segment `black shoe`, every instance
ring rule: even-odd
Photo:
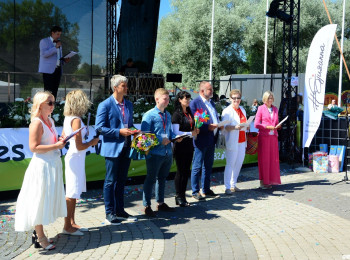
[[[159,211],[170,212],[174,212],[175,210],[174,208],[170,207],[165,203],[161,203],[163,204],[157,205],[157,210]]]
[[[175,196],[175,201],[176,205],[180,205],[178,206],[183,207],[189,206],[189,204],[184,197],[181,197],[177,196],[176,198]]]
[[[37,238],[36,232],[34,229],[32,236],[32,244],[34,244]]]
[[[157,216],[150,206],[146,206],[148,207],[145,207],[144,211],[146,216],[151,217],[157,217]]]
[[[127,221],[137,221],[137,218],[128,214],[128,213],[124,211],[125,212],[119,213],[118,212],[115,216],[118,220]]]
[[[215,193],[211,190],[210,190],[206,193],[202,193],[202,195],[204,198],[207,197],[218,197],[219,195]]]
[[[32,244],[35,244],[36,240],[38,239],[36,231],[34,230],[32,234]],[[51,244],[53,244],[54,241],[53,240],[49,240],[47,241]],[[41,248],[40,244],[38,243],[34,246],[39,246],[37,247],[35,248]]]
[[[194,194],[193,193],[192,197],[197,200],[199,201],[200,200],[204,200],[205,199],[199,192]]]
[[[122,222],[118,219],[111,213],[109,214],[107,214],[106,217],[105,221],[107,224],[114,225],[120,225],[121,223]]]

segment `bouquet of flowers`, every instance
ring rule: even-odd
[[[200,109],[196,111],[194,115],[195,126],[196,128],[200,128],[203,124],[203,123],[208,121],[210,118],[206,110],[203,113],[203,109]]]
[[[157,137],[152,133],[142,133],[133,138],[131,146],[133,148],[139,153],[142,154],[147,155],[150,150],[155,146],[159,144]]]

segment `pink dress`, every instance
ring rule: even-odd
[[[259,179],[263,181],[264,185],[274,185],[281,184],[280,175],[279,155],[278,142],[278,135],[277,130],[272,130],[266,129],[266,126],[276,126],[278,123],[278,111],[276,107],[271,105],[273,111],[269,111],[268,107],[264,103],[264,105],[259,106],[255,119],[254,126],[259,129],[258,144],[258,159]]]

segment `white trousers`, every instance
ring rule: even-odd
[[[224,174],[224,180],[225,188],[228,189],[236,187],[237,180],[243,163],[245,157],[246,147],[246,143],[244,142],[238,144],[238,149],[236,150],[226,150],[226,164]]]

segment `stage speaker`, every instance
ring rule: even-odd
[[[172,82],[181,83],[182,81],[182,74],[178,74],[168,73],[166,75],[166,82]]]

